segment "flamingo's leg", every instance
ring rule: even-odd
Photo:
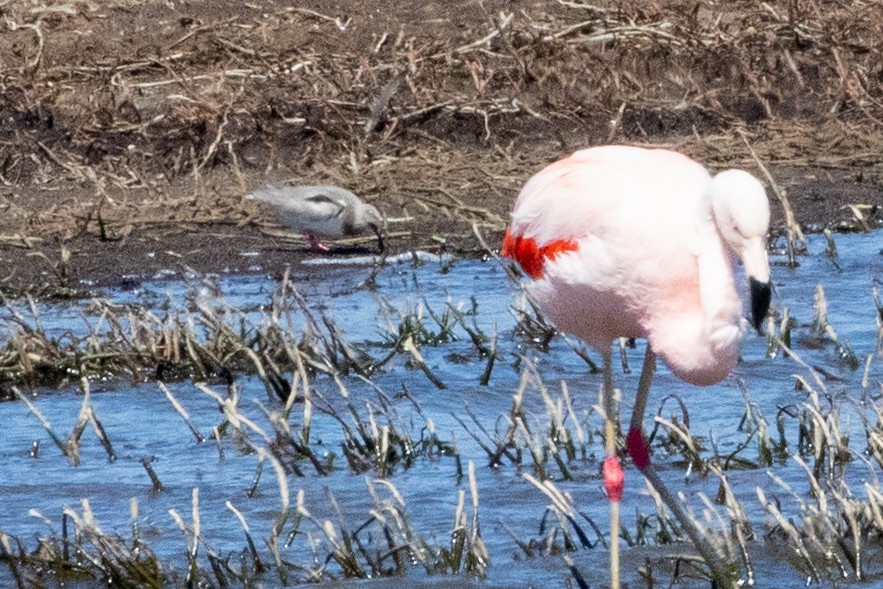
[[[617,435],[615,421],[616,411],[613,386],[611,353],[608,349],[603,355],[604,367],[603,399],[605,416],[605,449],[606,455],[603,467],[604,484],[610,506],[610,540],[609,544],[610,558],[610,589],[620,589],[619,550],[620,522],[620,506],[624,484],[623,473],[616,451],[616,441]]]
[[[645,414],[649,391],[655,371],[656,361],[656,355],[648,342],[646,349],[644,360],[627,437],[627,449],[635,464],[642,472],[645,467],[650,465],[650,458],[649,447],[643,433],[643,419]]]
[[[656,472],[650,460],[650,452],[648,443],[644,435],[642,427],[650,385],[655,371],[656,355],[648,343],[627,439],[627,449],[633,461],[687,533],[696,548],[709,567],[713,578],[721,588],[728,588],[734,586],[734,579],[728,572],[726,561],[708,540],[703,532],[687,514],[677,499],[668,489]]]

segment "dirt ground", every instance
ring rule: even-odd
[[[396,1],[310,0],[295,2],[16,0],[1,4],[0,63],[0,276],[6,292],[47,292],[63,287],[136,280],[166,271],[277,272],[303,255],[303,247],[282,242],[272,217],[242,197],[265,182],[332,183],[347,187],[377,206],[390,219],[390,250],[418,247],[468,253],[481,251],[477,233],[498,248],[510,207],[523,182],[546,163],[584,146],[607,143],[652,144],[680,149],[716,169],[744,166],[787,194],[797,222],[808,230],[877,228],[883,193],[883,8],[880,2],[676,2],[529,0]],[[783,206],[773,197],[775,233],[784,231]]]

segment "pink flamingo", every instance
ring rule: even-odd
[[[527,291],[558,328],[581,338],[601,353],[604,363],[605,459],[602,473],[611,511],[611,587],[618,588],[619,505],[623,487],[623,473],[616,455],[611,345],[618,337],[646,338],[648,342],[626,444],[632,460],[673,512],[722,587],[732,582],[723,559],[693,523],[653,470],[642,424],[657,354],[680,379],[698,386],[712,385],[727,376],[737,361],[746,326],[733,272],[734,257],[740,257],[750,280],[752,325],[759,331],[768,310],[771,296],[765,238],[769,223],[769,203],[761,182],[745,171],[729,170],[713,176],[700,164],[681,154],[666,150],[619,146],[607,146],[582,150],[543,169],[529,180],[517,199],[501,253],[516,260],[532,280]]]

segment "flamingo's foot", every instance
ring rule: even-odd
[[[627,450],[633,461],[639,470],[644,471],[650,464],[650,450],[649,445],[641,429],[636,428],[630,430],[627,435],[626,442]]]
[[[619,501],[622,499],[624,484],[624,475],[618,458],[614,455],[608,455],[605,459],[603,466],[604,487],[609,501]]]

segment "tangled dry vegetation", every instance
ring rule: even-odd
[[[388,216],[418,219],[408,226],[418,241],[453,235],[471,236],[473,224],[490,233],[501,230],[511,200],[524,179],[546,161],[583,145],[607,142],[671,143],[713,165],[756,166],[752,154],[798,178],[808,168],[871,184],[879,180],[883,107],[883,6],[878,2],[602,2],[539,0],[517,6],[495,1],[465,3],[454,13],[442,4],[315,2],[292,6],[202,2],[43,3],[33,0],[3,5],[5,31],[0,37],[0,170],[6,212],[0,242],[8,247],[37,248],[50,237],[124,239],[135,230],[186,223],[188,228],[242,221],[252,213],[241,200],[242,192],[270,176],[340,183],[380,204]]]
[[[269,176],[340,183],[376,202],[391,216],[408,219],[416,241],[499,232],[518,186],[542,163],[584,144],[617,141],[673,144],[715,166],[766,164],[799,187],[802,169],[878,186],[883,116],[883,4],[876,2],[590,3],[560,0],[473,3],[454,13],[443,4],[319,2],[291,6],[171,2],[47,3],[30,0],[0,4],[5,29],[0,38],[0,190],[0,250],[23,265],[23,249],[46,261],[60,283],[68,283],[69,242],[125,240],[139,231],[243,223],[251,213],[240,195]],[[6,321],[16,327],[0,357],[0,385],[9,396],[19,387],[81,381],[84,409],[67,440],[46,427],[59,450],[75,461],[80,437],[90,424],[101,438],[102,424],[89,404],[89,378],[124,375],[161,380],[193,379],[226,385],[225,396],[213,392],[225,413],[213,436],[243,440],[280,474],[279,524],[258,552],[242,518],[249,547],[238,564],[215,554],[199,530],[199,496],[194,492],[191,522],[176,514],[186,541],[187,582],[228,586],[274,576],[312,580],[401,574],[410,564],[430,572],[484,576],[488,559],[478,527],[478,494],[471,484],[472,517],[461,494],[449,547],[413,531],[393,484],[377,492],[372,546],[360,545],[364,525],[315,520],[305,504],[290,505],[284,482],[290,473],[324,476],[330,468],[309,447],[309,408],[339,421],[346,469],[385,477],[427,456],[455,455],[458,477],[464,470],[455,446],[404,425],[382,391],[369,409],[305,403],[303,417],[294,414],[316,374],[368,376],[396,357],[440,390],[445,384],[423,360],[420,349],[455,336],[471,340],[488,379],[498,358],[495,340],[470,324],[468,310],[449,308],[399,316],[383,345],[366,350],[347,342],[330,318],[314,316],[285,279],[260,322],[235,307],[207,307],[194,291],[185,311],[162,314],[140,307],[125,308],[97,299],[84,314],[87,327],[81,336],[48,334],[35,301],[6,304]],[[703,452],[686,419],[669,421],[655,439],[656,447],[721,480],[717,508],[709,503],[722,548],[745,579],[754,577],[751,546],[782,545],[802,577],[816,581],[877,575],[876,545],[883,532],[883,498],[873,485],[851,494],[842,466],[847,460],[879,466],[883,460],[879,407],[851,441],[841,431],[840,405],[819,380],[799,381],[806,397],[768,421],[745,396],[744,444],[727,457]],[[603,545],[603,536],[548,479],[571,480],[574,470],[585,469],[594,432],[586,416],[575,414],[566,391],[552,396],[529,371],[497,430],[485,430],[479,418],[467,414],[460,423],[486,454],[487,464],[530,468],[551,504],[535,538],[514,538],[525,559]],[[37,551],[7,533],[0,535],[0,558],[19,587],[33,586],[53,570],[127,586],[158,586],[174,575],[157,560],[134,525],[131,538],[104,535],[85,505],[65,511],[61,534],[46,537]],[[770,467],[790,450],[805,464],[812,497],[797,497],[794,518],[765,496],[759,497],[768,525],[752,525],[728,487],[727,469]],[[236,373],[256,373],[271,399],[285,408],[271,431],[256,431],[238,410]],[[669,544],[683,536],[661,507],[659,513],[640,514],[625,536],[629,544]],[[283,565],[284,545],[309,528],[322,540],[320,565]],[[530,429],[521,402],[528,386],[537,389],[548,407],[542,427]],[[552,331],[526,310],[517,317],[525,338],[543,346]],[[815,335],[849,361],[858,362],[820,312]],[[791,341],[787,310],[770,343],[772,356]],[[287,317],[294,313],[307,332],[293,335]],[[846,213],[865,223],[873,209],[855,208]],[[163,485],[145,462],[157,493]],[[648,587],[660,577],[648,564]],[[868,440],[861,455],[855,440]],[[109,458],[114,445],[103,437]]]
[[[231,587],[406,576],[443,575],[464,580],[488,576],[492,563],[483,535],[479,514],[495,508],[480,500],[476,468],[523,474],[543,498],[536,508],[536,531],[507,529],[519,560],[564,558],[571,574],[568,586],[589,587],[590,568],[573,562],[587,551],[608,546],[603,531],[563,487],[567,482],[592,479],[603,420],[597,407],[576,407],[566,385],[547,389],[536,366],[526,359],[498,370],[521,372],[521,382],[495,421],[476,417],[467,404],[457,421],[485,455],[462,456],[458,442],[440,437],[432,418],[405,388],[394,395],[374,383],[366,399],[349,391],[347,374],[365,377],[399,355],[407,371],[421,371],[440,390],[445,384],[422,360],[422,354],[464,339],[476,349],[471,362],[485,366],[478,384],[486,384],[498,353],[495,340],[473,323],[477,308],[452,304],[395,311],[387,304],[389,325],[382,345],[348,342],[329,316],[316,316],[286,279],[257,312],[234,308],[211,283],[193,284],[184,307],[161,319],[149,310],[97,301],[83,314],[94,322],[80,341],[65,345],[47,336],[36,313],[15,312],[15,321],[22,329],[13,345],[36,357],[35,341],[58,355],[42,363],[61,368],[45,377],[78,376],[82,405],[69,434],[49,422],[25,394],[12,387],[57,448],[32,447],[32,458],[58,450],[75,466],[93,430],[112,464],[122,440],[110,438],[92,401],[90,380],[119,369],[139,379],[145,360],[155,364],[159,387],[198,445],[213,439],[221,462],[226,454],[247,453],[257,457],[252,485],[247,494],[226,503],[228,514],[206,512],[194,487],[189,513],[169,510],[183,537],[183,547],[172,559],[160,559],[153,547],[158,538],[142,528],[137,498],[130,501],[131,532],[104,532],[87,500],[63,510],[60,523],[32,510],[49,528],[34,549],[28,540],[0,530],[0,565],[16,588],[53,587],[66,582],[132,587],[196,586]],[[744,411],[731,417],[739,443],[722,452],[714,437],[691,430],[691,414],[676,394],[662,399],[650,437],[657,459],[715,482],[716,496],[699,495],[703,508],[690,514],[709,534],[741,583],[763,583],[770,553],[788,577],[816,584],[876,580],[882,571],[883,499],[877,481],[883,461],[883,406],[870,381],[879,352],[860,361],[829,320],[824,288],[817,288],[813,323],[799,325],[784,308],[767,322],[768,356],[787,356],[797,370],[793,400],[767,415],[743,383]],[[706,565],[684,550],[686,535],[655,494],[655,510],[637,512],[623,524],[623,540],[632,548],[661,545],[666,551],[644,559],[638,586],[708,586]],[[395,484],[398,473],[441,462],[455,473],[458,500],[450,518],[428,533],[411,517],[422,508],[408,504]],[[303,489],[311,479],[328,480],[339,470],[365,475],[369,513],[345,516],[331,490],[325,490],[338,518],[324,519],[314,514]],[[804,350],[830,350],[849,372],[864,370],[861,387],[849,392],[829,390],[826,377],[787,345],[794,338]],[[274,524],[264,536],[234,503],[255,497],[260,479],[276,476],[279,509],[267,511]],[[194,387],[215,401],[210,431],[194,424],[187,404],[165,383],[178,376],[198,380]],[[243,528],[242,550],[217,549],[200,522],[220,516]],[[542,348],[549,338],[541,321],[517,300],[515,339]],[[756,487],[757,504],[734,491],[742,473],[764,471],[771,481]],[[239,371],[254,373],[266,389],[267,405],[247,398]],[[316,437],[321,421],[335,423],[335,453]],[[148,458],[142,459],[154,496],[168,491]],[[526,406],[529,395],[543,399],[538,413]],[[883,324],[878,316],[876,350],[883,349]],[[781,476],[788,462],[797,464],[799,476]],[[19,373],[25,381],[40,375]],[[14,377],[3,365],[3,379]]]

